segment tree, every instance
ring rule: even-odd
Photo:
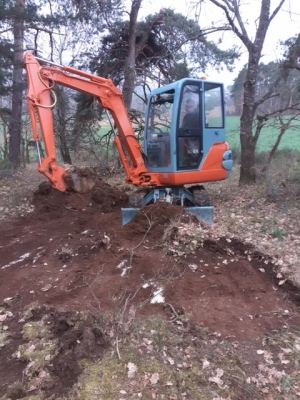
[[[135,70],[136,54],[140,52],[136,48],[136,38],[137,22],[138,14],[142,1],[143,0],[132,0],[129,23],[128,42],[128,53],[125,62],[124,75],[123,94],[124,104],[128,111],[131,107],[132,97],[135,85]],[[144,38],[137,44],[140,48],[144,45],[147,37],[147,32]]]
[[[255,112],[255,117],[253,121],[253,139],[257,141],[261,133],[263,128],[272,127],[273,137],[277,136],[273,146],[270,151],[266,164],[263,169],[266,172],[285,132],[289,129],[298,128],[295,122],[299,122],[300,102],[299,72],[290,68],[292,64],[290,62],[289,55],[288,58],[279,62],[271,62],[267,64],[261,63],[259,65],[256,84],[255,101],[258,106]],[[235,80],[232,89],[231,95],[234,100],[235,110],[236,115],[242,108],[242,103],[244,95],[244,91],[243,78],[246,74],[247,66],[244,66]]]
[[[236,115],[241,116],[242,112],[243,103],[244,91],[244,83],[246,75],[247,68],[246,64],[238,74],[238,75],[234,80],[233,87],[232,85],[231,92],[231,99],[233,100],[234,108],[234,115]]]
[[[9,135],[9,122],[11,113],[11,109],[9,105],[8,97],[11,91],[9,83],[12,78],[11,72],[12,58],[12,46],[10,42],[6,39],[2,39],[0,42],[0,122],[1,130],[3,134],[3,146],[0,153],[0,160],[4,160],[7,161],[9,157],[9,143],[8,139]]]
[[[23,15],[25,7],[25,0],[16,0],[15,7],[16,11],[13,23],[13,35],[14,39],[13,48],[14,53],[13,64],[13,76],[12,99],[12,109],[10,123],[10,149],[11,151],[10,156],[12,165],[17,168],[20,166],[21,159],[20,158],[20,141],[22,118],[22,90],[23,84],[22,80],[23,62],[23,53],[24,31],[24,20]]]
[[[287,71],[293,69],[300,71],[300,34],[296,35],[296,36],[289,39],[282,43],[284,44],[282,45],[286,47],[285,56],[286,59],[284,67]]]
[[[0,49],[2,50],[0,60],[0,95],[5,96],[11,93],[11,99],[5,103],[5,109],[1,108],[1,117],[9,115],[9,120],[8,129],[10,140],[10,150],[9,157],[12,165],[16,168],[20,167],[21,159],[21,154],[20,149],[22,125],[22,116],[23,80],[23,59],[25,35],[26,30],[34,28],[33,22],[39,20],[46,20],[45,16],[38,16],[37,12],[38,8],[36,4],[30,0],[25,3],[25,0],[8,0],[10,1],[0,0],[0,7],[1,14],[0,19],[0,25],[2,32],[7,36],[0,41]]]
[[[100,47],[94,49],[90,55],[91,59],[90,68],[96,74],[113,79],[115,84],[123,87],[124,98],[127,99],[128,81],[130,81],[129,94],[135,88],[148,82],[155,83],[159,86],[186,77],[196,77],[203,73],[208,65],[215,65],[219,70],[223,66],[231,67],[238,54],[234,48],[225,51],[220,49],[216,44],[207,40],[206,33],[202,31],[197,23],[170,9],[163,9],[158,13],[147,16],[144,20],[136,22],[136,28],[131,27],[137,16],[136,11],[138,4],[132,2],[134,7],[131,11],[131,20],[120,20],[116,22],[112,30],[101,38]],[[130,79],[126,78],[129,63],[131,75]],[[140,92],[135,92],[140,97]]]
[[[95,34],[99,35],[100,27],[99,23],[97,33],[91,23],[86,21],[81,14],[81,10],[72,7],[72,0],[61,2],[59,0],[51,4],[50,13],[48,17],[49,29],[32,24],[31,27],[36,30],[34,44],[35,52],[43,57],[61,65],[66,63],[66,57],[68,65],[73,65],[79,62],[82,62],[80,54],[86,50],[86,45],[89,41],[93,42],[92,38]],[[54,88],[57,95],[57,103],[53,110],[53,115],[56,146],[64,163],[72,164],[71,150],[78,150],[79,148],[77,139],[81,136],[81,140],[85,135],[85,129],[79,129],[78,121],[82,119],[82,113],[76,114],[76,100],[79,96],[78,92],[71,90],[59,85]],[[47,39],[48,46],[44,46]],[[80,127],[84,125],[81,122]],[[88,104],[91,105],[91,100]]]
[[[254,39],[252,41],[246,29],[246,21],[243,21],[239,0],[207,0],[222,10],[224,13],[230,28],[241,41],[246,48],[248,53],[248,60],[244,85],[243,104],[242,113],[240,121],[241,162],[240,173],[240,185],[254,182],[256,178],[255,168],[255,150],[258,138],[257,135],[253,135],[253,126],[257,109],[260,104],[264,102],[264,98],[255,100],[257,80],[259,69],[259,62],[262,55],[262,51],[268,29],[270,24],[281,8],[286,0],[280,0],[277,6],[271,14],[271,0],[261,0],[260,11]]]
[[[282,115],[293,114],[296,112],[293,106],[299,103],[300,94],[299,89],[299,72],[291,69],[286,70],[287,60],[282,60],[280,61],[273,61],[267,64],[261,63],[259,65],[256,84],[255,98],[255,102],[259,104],[255,113],[255,119],[259,115],[274,115],[277,113],[281,113]],[[244,96],[244,82],[247,70],[247,66],[246,64],[235,79],[231,89],[231,97],[233,100],[235,110],[234,111],[234,115],[241,115]],[[265,100],[262,103],[261,99]]]
[[[138,12],[142,2],[133,0],[129,14],[129,20],[124,20],[119,13],[113,25],[110,18],[106,18],[107,33],[101,36],[100,41],[95,39],[94,44],[101,42],[99,47],[95,45],[82,54],[82,58],[90,59],[89,69],[99,76],[112,79],[115,85],[122,88],[125,105],[129,112],[137,134],[141,133],[143,129],[143,119],[141,115],[151,86],[159,86],[185,77],[192,76],[196,77],[200,70],[203,71],[209,63],[231,67],[234,60],[238,55],[234,48],[227,51],[222,51],[212,42],[208,41],[196,22],[188,19],[172,10],[162,10],[155,14],[147,16],[144,20],[138,21]],[[93,99],[88,99],[81,95],[79,99],[74,128],[74,143],[79,146],[83,124],[90,131],[91,118],[99,118],[94,114],[87,114],[87,108],[93,104]],[[130,109],[134,93],[134,104],[138,109]],[[188,64],[193,65],[189,69]],[[117,15],[112,11],[113,16]]]
[[[56,139],[60,152],[63,162],[68,164],[72,164],[71,156],[68,144],[71,129],[70,127],[69,120],[72,119],[72,113],[70,109],[71,103],[71,98],[70,94],[67,89],[59,86],[56,87],[57,101],[57,106],[53,112],[54,118],[54,124],[56,135]]]

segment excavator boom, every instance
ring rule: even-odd
[[[62,191],[66,191],[66,184],[64,180],[66,173],[65,169],[57,165],[55,146],[55,140],[53,124],[52,109],[55,106],[56,100],[51,102],[51,96],[57,99],[53,89],[56,84],[80,91],[93,96],[97,99],[101,107],[109,110],[112,116],[119,133],[114,140],[120,156],[126,175],[126,182],[137,186],[144,185],[152,185],[156,183],[156,174],[150,174],[146,168],[140,146],[133,131],[127,111],[124,104],[121,91],[115,87],[110,79],[106,79],[66,66],[41,66],[36,58],[30,52],[26,52],[24,61],[28,79],[28,88],[27,97],[30,116],[32,124],[34,140],[39,141],[38,128],[38,122],[40,126],[44,142],[46,153],[46,157],[42,159],[40,157],[38,170],[42,173],[50,180],[53,187]],[[126,148],[126,155],[123,148]]]

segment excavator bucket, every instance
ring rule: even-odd
[[[70,166],[66,169],[66,173],[64,179],[65,184],[68,191],[71,191],[84,194],[90,192],[94,187],[98,178],[96,173],[89,168],[85,167],[86,168],[81,168]]]

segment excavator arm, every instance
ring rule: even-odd
[[[115,136],[114,141],[119,153],[126,176],[126,182],[138,186],[144,186],[155,185],[157,181],[156,174],[149,173],[145,165],[140,145],[137,140],[124,104],[121,91],[115,86],[110,79],[105,79],[70,67],[53,65],[47,66],[41,66],[38,61],[30,52],[26,52],[24,61],[28,79],[28,88],[27,97],[30,116],[32,125],[34,140],[39,142],[38,123],[40,127],[45,147],[46,155],[45,159],[39,156],[39,163],[38,170],[48,178],[54,188],[64,192],[67,188],[64,179],[67,170],[57,164],[56,157],[52,109],[56,103],[56,96],[53,90],[56,83],[66,87],[77,90],[96,97],[101,107],[110,111],[119,134]]]

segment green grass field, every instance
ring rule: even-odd
[[[285,149],[300,151],[300,122],[294,122],[289,130],[286,131],[281,140],[279,147],[280,150]],[[226,117],[226,130],[227,132],[226,139],[232,149],[235,149],[238,153],[240,150],[239,125],[241,118],[236,116]],[[276,140],[279,133],[279,126],[275,127],[269,127],[263,128],[258,141],[256,151],[257,153],[264,152],[269,152],[273,146]]]
[[[291,128],[286,131],[282,138],[278,149],[280,150],[287,149],[293,151],[300,151],[300,122],[294,122],[291,124]],[[272,148],[275,143],[277,138],[280,131],[279,125],[275,126],[264,127],[261,133],[257,144],[256,153],[269,152]],[[240,134],[239,130],[240,118],[239,116],[231,116],[226,118],[226,139],[232,149],[234,149],[238,154],[240,151]],[[100,132],[99,130],[99,135],[104,135],[111,128],[108,126],[102,126]]]

